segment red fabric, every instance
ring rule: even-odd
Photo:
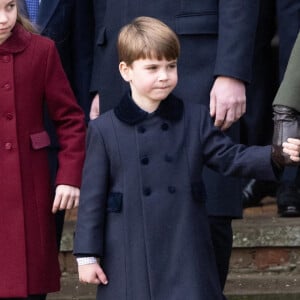
[[[46,101],[52,119],[55,121],[61,149],[59,156],[59,168],[57,176],[57,184],[67,184],[79,187],[81,180],[81,172],[84,156],[85,125],[83,112],[77,104],[63,70],[53,42],[47,38],[26,32],[20,25],[16,25],[12,35],[7,41],[0,46],[0,167],[0,206],[1,210],[0,221],[0,298],[7,297],[25,297],[29,294],[42,294],[59,290],[60,275],[56,245],[54,217],[51,211],[53,199],[50,195],[50,178],[47,153],[47,148],[49,141],[43,125],[43,106]]]

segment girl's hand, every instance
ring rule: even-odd
[[[108,283],[107,277],[98,263],[94,263],[92,264],[82,265],[78,266],[79,281],[83,283],[100,284],[102,284],[107,285]]]
[[[70,209],[77,207],[78,207],[79,201],[80,190],[79,188],[67,185],[58,185],[56,188],[55,196],[53,204],[52,210],[53,214],[59,210]]]
[[[297,163],[300,162],[300,139],[290,138],[288,138],[287,141],[282,144],[283,148],[283,152],[289,155],[289,156],[292,161]]]

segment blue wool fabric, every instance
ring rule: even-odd
[[[39,0],[26,0],[27,9],[28,11],[29,17],[31,21],[31,22],[36,23],[37,18],[38,14],[39,6]]]

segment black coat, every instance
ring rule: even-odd
[[[187,101],[209,105],[209,95],[215,76],[221,75],[228,76],[249,82],[251,78],[251,72],[254,41],[258,11],[258,0],[203,0],[199,1],[177,0],[149,1],[126,1],[94,0],[96,29],[95,36],[95,48],[93,68],[91,90],[100,92],[100,109],[102,113],[116,105],[126,89],[125,85],[118,71],[118,61],[116,45],[117,36],[121,27],[129,22],[134,18],[142,15],[155,17],[163,21],[168,25],[178,34],[181,45],[181,54],[178,65],[179,81],[174,93]],[[207,203],[208,213],[215,216],[227,216],[240,217],[242,212],[241,187],[237,179],[225,179],[214,172],[207,171],[205,178],[209,199]],[[237,123],[227,133],[238,142],[240,131]],[[222,198],[223,202],[218,201]]]
[[[205,165],[227,176],[245,176],[269,180],[275,179],[270,157],[271,150],[269,146],[247,148],[242,145],[236,145],[213,125],[207,109],[200,104],[185,104],[177,98],[171,95],[160,104],[159,108],[155,113],[149,114],[139,109],[129,96],[125,96],[115,110],[111,110],[90,123],[88,131],[86,155],[75,239],[74,251],[75,255],[93,255],[101,257],[101,262],[109,280],[108,286],[99,285],[97,299],[108,300],[142,299],[147,300],[185,299],[194,300],[213,300],[222,299],[210,236],[205,206],[206,194],[202,179],[202,170]]]

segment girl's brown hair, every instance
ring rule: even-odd
[[[123,27],[119,33],[118,44],[119,62],[124,61],[127,65],[131,65],[135,60],[149,58],[155,58],[159,60],[164,58],[168,60],[177,59],[180,53],[180,44],[177,35],[165,24],[157,19],[149,17],[138,17],[129,24]]]
[[[23,15],[19,8],[20,6],[19,0],[16,1],[17,5],[17,22],[23,26],[27,31],[34,33],[38,33],[38,31],[36,27],[30,21],[25,15]]]

